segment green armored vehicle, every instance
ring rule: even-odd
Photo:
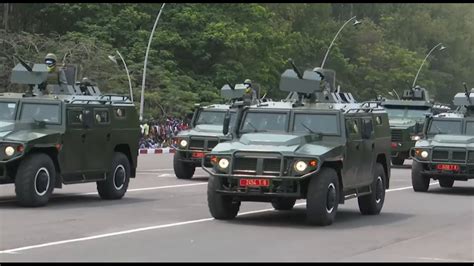
[[[410,90],[405,90],[401,100],[386,100],[381,102],[389,117],[392,140],[391,145],[392,163],[395,165],[403,165],[405,160],[409,158],[409,151],[414,146],[416,141],[422,138],[422,131],[426,113],[432,113],[433,104],[429,100],[428,91],[425,89],[418,86]]]
[[[237,101],[245,101],[249,104],[255,103],[257,99],[253,99],[245,93],[246,87],[242,84],[237,84],[234,86],[227,84],[221,88],[221,94],[222,98],[226,99],[228,103],[222,104],[216,104],[197,108],[194,113],[190,130],[181,131],[175,138],[175,142],[177,147],[174,157],[173,163],[175,175],[179,179],[189,179],[193,177],[196,166],[200,166],[205,155],[215,147],[218,143],[230,140],[230,136],[222,134],[222,129],[224,118],[227,112],[230,110],[231,126],[234,120],[236,109],[230,107]]]
[[[47,85],[47,90],[38,90],[38,85],[43,83],[48,75],[45,64],[35,64],[32,68],[23,63],[14,67],[11,79],[12,83],[31,85],[31,90],[27,93],[0,93],[0,184],[14,183],[16,195],[20,204],[24,206],[41,206],[47,204],[54,188],[61,188],[63,184],[72,184],[90,182],[96,182],[100,197],[106,199],[121,199],[127,191],[130,177],[135,177],[137,164],[139,129],[138,117],[134,105],[127,97],[107,95],[101,95],[98,88],[87,83]]]
[[[253,201],[270,202],[276,210],[291,210],[297,199],[306,199],[307,219],[310,224],[329,225],[334,221],[338,205],[348,199],[358,197],[359,207],[362,214],[378,214],[383,206],[385,190],[389,186],[390,172],[390,132],[387,113],[381,108],[370,108],[356,102],[350,93],[337,93],[334,85],[335,75],[334,71],[317,68],[312,71],[305,71],[303,75],[296,68],[287,70],[281,75],[280,90],[291,92],[286,101],[264,103],[253,106],[239,108],[235,125],[232,129],[232,141],[218,144],[207,156],[212,163],[212,167],[202,167],[211,175],[208,184],[208,206],[213,217],[217,219],[232,219],[237,215],[242,201]],[[228,129],[230,117],[227,115],[224,125],[224,134]]]
[[[462,111],[450,113],[443,113],[428,117],[426,126],[424,130],[426,138],[418,141],[410,153],[413,160],[412,169],[412,184],[414,191],[428,191],[430,179],[437,179],[441,187],[449,188],[453,186],[455,180],[464,181],[474,178],[474,90],[469,91],[456,94],[453,101],[456,106],[463,107]]]

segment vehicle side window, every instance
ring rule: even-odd
[[[381,116],[376,116],[375,118],[376,126],[379,126],[383,124],[383,121]]]
[[[374,131],[374,129],[372,119],[368,118],[364,118],[363,120],[362,118],[362,136],[364,139],[369,138],[371,137]]]
[[[124,119],[126,116],[126,112],[125,108],[116,108],[115,107],[114,112],[116,118]]]
[[[363,126],[366,127],[371,130],[372,133],[374,129],[373,126],[372,119],[363,119],[362,122],[363,122]]]
[[[358,120],[353,119],[349,119],[347,120],[346,121],[346,125],[348,136],[349,137],[355,138],[360,137],[360,127],[358,123]]]
[[[94,113],[94,118],[96,122],[96,124],[107,124],[110,122],[109,117],[109,111],[107,110],[95,110]]]
[[[81,125],[83,120],[82,115],[82,111],[80,110],[68,110],[68,123],[72,125]]]

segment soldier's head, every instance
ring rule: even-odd
[[[244,84],[245,87],[248,88],[252,86],[251,83],[253,82],[249,79],[246,79],[243,84]]]
[[[44,59],[45,63],[47,66],[48,72],[50,72],[54,70],[56,66],[57,58],[57,56],[56,55],[52,53],[48,53],[45,57]]]

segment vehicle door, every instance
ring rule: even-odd
[[[361,133],[362,131],[362,149],[363,155],[362,153],[363,162],[360,166],[358,179],[359,183],[368,184],[373,181],[373,174],[374,164],[376,160],[375,151],[375,138],[374,125],[372,117],[364,117],[361,119],[362,125],[361,123],[362,128]]]
[[[108,169],[110,167],[111,161],[107,156],[110,149],[111,131],[111,121],[109,108],[105,107],[86,107],[93,114],[93,122],[91,127],[87,128],[86,134],[84,142],[85,155],[84,164],[85,162],[84,168],[86,170],[86,180],[103,178],[105,173]]]
[[[354,117],[350,117],[345,120],[346,126],[346,130],[347,142],[345,154],[343,164],[344,162],[343,173],[342,172],[344,188],[351,188],[355,186],[360,166],[363,162],[363,141],[361,135],[361,122],[359,118]]]
[[[83,114],[84,108],[75,106],[68,106],[66,109],[66,130],[62,140],[62,146],[59,155],[61,170],[62,175],[65,183],[83,180],[84,159],[86,150],[84,147],[85,135],[87,131],[83,124]]]

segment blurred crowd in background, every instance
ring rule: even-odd
[[[139,149],[156,148],[175,148],[175,144],[173,143],[173,139],[180,131],[185,130],[189,128],[189,122],[182,119],[174,118],[166,118],[166,120],[150,120],[140,125],[141,131],[141,136],[139,144]]]

